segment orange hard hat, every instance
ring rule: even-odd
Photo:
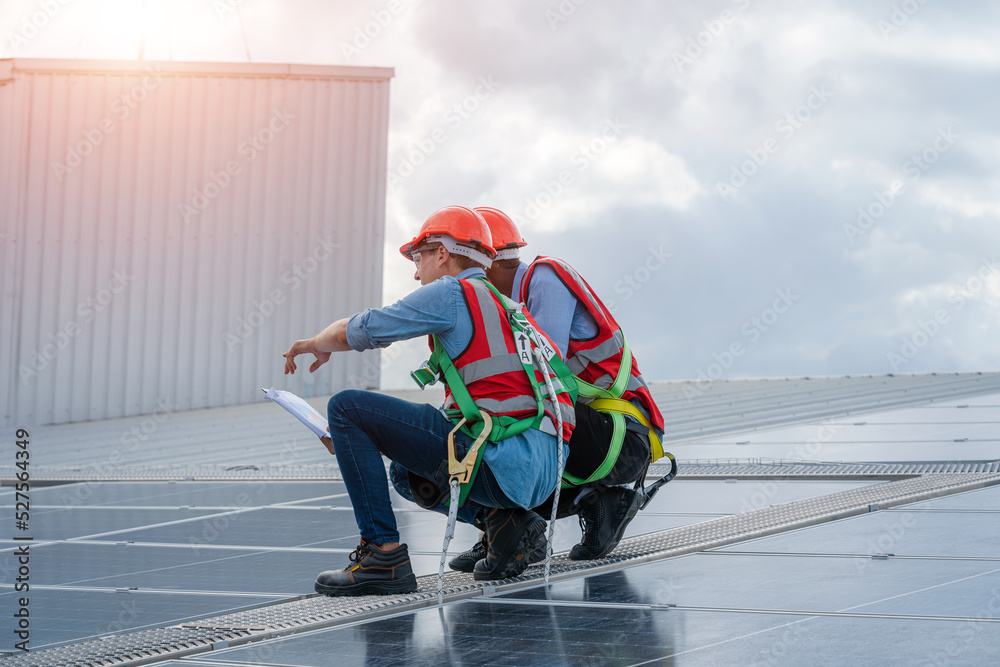
[[[487,267],[496,256],[489,225],[479,213],[467,207],[454,205],[442,208],[434,212],[426,219],[416,236],[409,242],[400,246],[400,251],[407,259],[411,258],[411,252],[425,242],[442,241],[451,252],[468,256],[478,261],[483,259]],[[458,243],[448,243],[452,240]]]
[[[497,252],[497,259],[515,259],[519,258],[518,248],[528,245],[510,217],[498,209],[490,207],[478,207],[473,209],[480,214],[486,221],[490,229],[493,241],[493,247]]]

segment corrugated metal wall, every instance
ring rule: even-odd
[[[379,381],[377,353],[338,355],[314,376],[283,377],[281,355],[294,339],[313,335],[332,320],[381,303],[389,81],[393,70],[376,68],[26,60],[0,60],[0,386],[7,427],[57,423],[259,401],[261,387],[275,385],[311,398],[349,386],[376,387]]]

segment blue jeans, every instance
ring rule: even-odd
[[[346,390],[333,396],[328,403],[328,416],[331,436],[339,466],[353,506],[361,538],[376,545],[398,541],[399,535],[390,500],[383,455],[403,468],[402,472],[394,466],[394,477],[409,470],[430,480],[440,481],[444,475],[443,489],[447,487],[447,439],[454,425],[433,406],[415,403],[368,391]],[[501,490],[485,462],[480,467],[465,504],[460,510],[460,518],[470,523],[481,522],[489,508],[497,507],[512,508],[517,506]],[[473,440],[459,431],[455,437],[456,455],[462,459]]]

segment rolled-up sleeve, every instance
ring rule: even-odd
[[[346,338],[349,345],[356,351],[361,351],[373,349],[377,347],[385,347],[378,344],[368,330],[366,323],[371,313],[371,308],[356,314],[351,317],[348,322],[346,332]]]

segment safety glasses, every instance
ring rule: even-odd
[[[435,250],[438,248],[435,246],[425,246],[425,247],[416,249],[411,251],[410,255],[416,266],[419,267],[421,260],[421,253],[428,251]]]

